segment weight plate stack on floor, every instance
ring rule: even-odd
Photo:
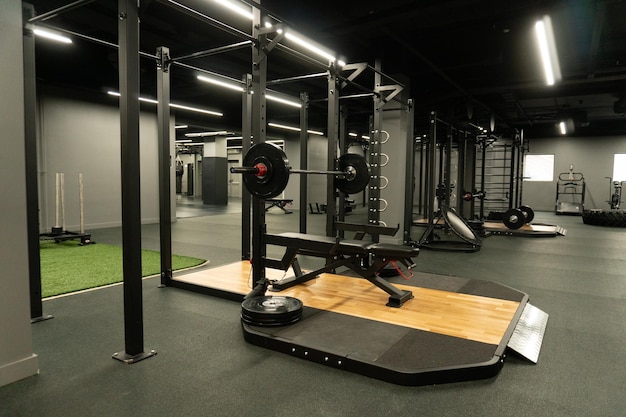
[[[248,324],[258,326],[279,326],[291,324],[300,320],[302,316],[303,304],[299,299],[286,296],[261,296],[245,299],[242,303],[241,317],[242,321]]]

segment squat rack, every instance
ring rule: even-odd
[[[248,34],[171,0],[157,0],[195,18],[243,39],[239,42],[174,58],[170,56],[169,48],[162,46],[153,55],[139,50],[139,7],[136,0],[118,0],[118,44],[102,40],[61,28],[39,23],[43,26],[92,42],[118,49],[119,64],[122,167],[122,213],[124,281],[125,349],[114,357],[128,363],[133,363],[156,354],[153,350],[145,351],[143,344],[143,314],[141,280],[141,226],[139,164],[139,57],[155,60],[157,73],[157,121],[159,129],[159,206],[161,253],[161,286],[180,286],[172,280],[171,254],[170,161],[169,111],[170,97],[170,66],[174,65],[231,80],[220,74],[191,66],[180,61],[227,52],[253,45],[252,74],[245,74],[240,82],[244,86],[242,109],[244,120],[242,131],[244,137],[252,137],[255,143],[265,141],[265,94],[250,94],[253,90],[266,91],[267,52],[276,47],[295,57],[327,70],[329,106],[328,116],[329,168],[334,169],[334,144],[338,136],[339,82],[348,83],[370,93],[382,104],[396,99],[393,93],[383,97],[387,89],[383,86],[373,91],[357,84],[349,77],[342,77],[334,65],[321,62],[280,43],[280,39],[267,37],[274,31],[262,28],[261,17],[267,10],[254,2],[244,1],[254,7],[253,35]],[[92,2],[94,0],[79,0],[36,17],[33,8],[29,14],[25,13],[25,44],[32,39],[32,24]],[[41,302],[40,291],[38,298],[36,285],[41,283],[39,268],[31,268],[38,258],[37,246],[30,244],[31,280],[31,308],[36,305],[33,300]],[[242,244],[249,243],[249,231],[258,229],[264,219],[264,209],[259,201],[252,201],[254,223],[250,229],[243,220]],[[27,100],[27,115],[36,115],[36,99],[35,76],[28,76],[26,83],[32,100]],[[36,155],[35,117],[27,125],[27,155]],[[29,169],[30,177],[27,194],[31,200],[37,202],[36,159],[31,158],[29,168],[34,160],[35,169]],[[259,237],[253,237],[253,258],[261,259],[264,255]],[[308,100],[306,93],[302,93],[301,124],[307,125]],[[32,230],[39,231],[36,210],[29,215],[29,237],[33,235]],[[329,187],[328,202],[329,220],[334,214],[334,187]],[[34,57],[28,52],[25,56],[26,72],[34,74]],[[334,233],[334,223],[327,219],[327,233]],[[301,142],[306,143],[306,129],[302,129]],[[264,268],[256,268],[255,282]],[[380,77],[382,73],[379,69],[368,66]],[[249,146],[249,142],[244,139],[243,144]],[[37,204],[28,204],[32,209]]]

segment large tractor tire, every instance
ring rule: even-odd
[[[583,214],[583,222],[590,225],[612,227],[626,227],[626,211],[622,210],[607,210],[594,209],[590,210],[585,210]]]

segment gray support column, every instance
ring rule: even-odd
[[[204,143],[204,151],[202,161],[202,174],[203,178],[202,183],[203,188],[202,193],[203,203],[211,205],[227,205],[228,201],[228,162],[226,144],[226,137],[214,136],[206,139]]]
[[[158,134],[159,180],[159,202],[160,236],[161,287],[170,285],[172,274],[171,210],[171,165],[172,157],[170,153],[171,142],[170,135],[170,75],[169,71],[170,63],[169,47],[158,47],[157,52],[157,101]]]
[[[335,67],[331,64],[328,74],[328,97],[327,130],[328,146],[327,169],[331,171],[335,171],[338,135],[339,92]],[[326,236],[335,237],[336,202],[334,182],[334,176],[328,175],[326,179],[327,181]]]
[[[252,88],[254,92],[252,96],[252,134],[254,143],[264,143],[266,139],[266,97],[267,69],[267,55],[265,51],[267,43],[267,35],[261,32],[262,22],[262,14],[258,8],[253,8],[253,35],[257,41],[253,47]],[[266,254],[265,236],[266,232],[264,201],[253,195],[252,202],[252,251],[253,287],[265,281],[265,274],[264,261]]]
[[[119,60],[119,71],[121,134],[122,224],[123,258],[124,316],[125,350],[114,354],[113,358],[130,364],[154,355],[155,351],[144,353],[142,281],[141,237],[140,184],[139,119],[139,29],[138,6],[136,0],[118,0]]]
[[[245,74],[243,77],[244,90],[242,94],[242,155],[246,155],[250,148],[252,133],[251,119],[252,115],[252,74]],[[251,218],[250,214],[251,202],[251,196],[247,189],[243,186],[242,193],[242,260],[251,260],[250,240],[251,232]]]
[[[302,105],[300,109],[300,169],[306,170],[308,165],[308,122],[309,102],[308,93],[301,93],[300,96]],[[307,205],[308,179],[307,175],[300,175],[300,194],[299,231],[301,233],[307,233]]]
[[[39,358],[33,353],[32,328],[30,323],[29,292],[29,269],[27,205],[25,172],[24,101],[24,72],[22,55],[23,47],[22,3],[18,0],[6,0],[2,2],[0,17],[0,54],[8,59],[0,60],[0,92],[0,126],[2,126],[2,150],[0,154],[0,190],[11,190],[10,197],[4,195],[0,200],[0,228],[6,238],[0,241],[0,263],[3,275],[0,281],[0,362],[0,387],[39,373]],[[3,402],[2,409],[7,409]]]
[[[43,315],[40,259],[39,228],[38,174],[37,153],[37,132],[38,112],[36,86],[35,46],[34,33],[29,29],[25,29],[23,33],[24,73],[24,117],[26,180],[26,209],[28,229],[28,248],[31,321],[36,322],[52,318],[52,315]],[[35,15],[34,9],[31,5],[23,4],[23,21],[27,21]]]

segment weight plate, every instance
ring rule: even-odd
[[[518,229],[523,226],[526,222],[524,214],[521,210],[517,209],[510,209],[505,212],[503,219],[504,224],[510,229]]]
[[[369,165],[362,155],[348,153],[343,155],[339,159],[339,171],[350,173],[344,178],[335,177],[334,182],[334,186],[340,191],[347,194],[353,194],[363,191],[368,184],[370,179]]]
[[[299,299],[286,296],[259,296],[246,299],[242,302],[241,320],[246,323],[258,326],[280,326],[294,323],[300,320],[302,316],[303,304]]]
[[[519,210],[524,214],[525,218],[525,223],[531,223],[534,218],[534,212],[532,208],[528,206],[524,205],[523,205],[519,207]]]
[[[252,146],[243,158],[243,166],[249,167],[253,167],[258,164],[264,164],[267,168],[267,172],[263,177],[253,173],[243,173],[243,180],[247,190],[252,194],[262,199],[268,199],[273,198],[279,195],[283,192],[287,185],[289,178],[290,171],[287,158],[284,152],[278,147],[270,143],[260,143]]]

